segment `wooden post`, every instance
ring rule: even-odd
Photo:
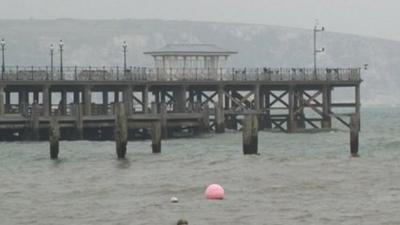
[[[114,133],[116,145],[116,151],[118,158],[122,159],[125,158],[126,153],[127,139],[127,120],[125,112],[125,108],[123,103],[117,103],[116,109],[116,113],[115,124]]]
[[[50,99],[49,86],[44,86],[42,89],[43,106],[43,115],[44,117],[48,117],[50,114],[50,110],[51,104]]]
[[[83,109],[82,105],[78,103],[79,104],[74,104],[75,112],[75,121],[76,133],[76,137],[78,140],[82,140],[84,138],[83,125]]]
[[[28,115],[28,92],[25,90],[21,90],[19,93],[19,103],[20,111],[21,115],[26,116]]]
[[[58,158],[59,150],[59,142],[60,134],[58,121],[56,117],[51,117],[50,121],[49,132],[50,151],[50,158],[52,159],[56,159]]]
[[[296,90],[295,101],[295,110],[300,109],[298,108],[303,107],[303,103],[302,98],[303,100],[303,94],[304,90],[300,89],[298,89]],[[296,127],[298,128],[305,129],[306,127],[305,121],[305,117],[304,108],[302,108],[298,114],[297,119]]]
[[[359,118],[356,113],[350,116],[350,152],[352,157],[358,157],[359,136],[359,128],[358,126],[359,122]]]
[[[62,90],[61,93],[61,115],[66,115],[67,111],[67,94],[66,90]]]
[[[160,117],[162,133],[162,138],[164,139],[168,137],[167,120],[167,111],[166,104],[167,103],[163,102],[160,105]]]
[[[361,110],[360,112],[361,105],[361,101],[360,97],[361,99],[360,92],[360,84],[357,84],[355,88],[355,95],[356,105],[355,112],[358,119],[358,129],[360,132],[361,126],[360,120],[361,116]]]
[[[32,135],[31,133],[32,140],[36,140],[35,141],[39,140],[39,109],[37,101],[32,104],[31,119],[31,129]]]
[[[207,133],[209,132],[209,109],[208,104],[205,104],[203,109],[202,112],[202,132]],[[201,105],[199,102],[197,105]]]
[[[287,124],[287,129],[289,133],[291,133],[295,132],[296,128],[295,113],[294,113],[295,111],[294,86],[290,86],[289,88],[288,97],[289,112]]]
[[[84,91],[83,101],[84,103],[84,115],[89,116],[91,115],[91,101],[92,103],[91,96],[91,90],[90,86],[85,86]]]
[[[156,121],[152,123],[152,153],[161,153],[161,132],[161,121]]]
[[[114,91],[114,102],[115,104],[119,102],[119,90],[115,90],[117,91]]]
[[[72,92],[74,93],[74,104],[79,104],[80,102],[80,91],[76,91]]]
[[[330,110],[331,100],[331,89],[326,85],[324,85],[322,91],[322,98],[323,110],[323,115],[321,127],[326,129],[330,129],[332,127],[331,122]]]
[[[265,116],[264,114],[265,122],[265,126],[264,128],[268,129],[272,129],[271,114],[271,109],[270,94],[271,91],[269,90],[265,90],[264,94],[264,98]]]
[[[108,96],[108,91],[103,91],[102,94],[103,109],[103,113],[106,115],[108,115],[108,103],[109,105]]]
[[[7,111],[11,109],[11,91],[5,91],[5,113],[9,112]]]
[[[33,93],[33,101],[39,103],[39,92],[35,90]]]
[[[183,86],[179,87],[174,91],[175,102],[177,104],[174,107],[174,111],[179,112],[185,112],[186,106],[186,93],[187,87]]]
[[[5,113],[4,97],[4,86],[0,86],[0,116],[4,115]]]
[[[258,154],[258,119],[256,115],[248,114],[244,116],[243,127],[243,154]]]
[[[143,111],[145,114],[149,113],[149,87],[150,86],[146,85],[143,91],[143,100],[142,98],[143,104]]]
[[[154,114],[158,114],[158,106],[157,102],[152,102],[151,105],[151,113]]]
[[[125,88],[123,92],[123,96],[124,106],[126,111],[126,115],[130,116],[131,114],[132,116],[133,108],[133,90],[131,85],[130,85],[126,87]]]
[[[216,133],[224,133],[225,131],[225,118],[223,105],[224,91],[222,86],[221,85],[218,89],[218,102],[214,105],[215,109],[215,129]]]

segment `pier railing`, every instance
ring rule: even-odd
[[[252,81],[256,80],[273,81],[346,81],[356,81],[361,80],[360,72],[360,68],[319,68],[315,70],[311,68],[222,68],[215,69],[213,68],[159,68],[137,67],[130,67],[125,70],[120,67],[64,67],[62,72],[58,69],[52,69],[48,67],[22,67],[17,66],[13,67],[6,67],[4,73],[1,73],[0,80],[6,80],[10,81],[25,80],[39,81],[52,80],[58,81],[62,80],[71,81],[115,81],[119,80],[154,81],[204,81],[208,80],[221,81]]]

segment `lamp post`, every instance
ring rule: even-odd
[[[60,58],[60,79],[63,80],[63,57],[62,52],[63,54],[63,48],[64,44],[62,40],[61,39],[59,44]]]
[[[122,45],[123,49],[124,57],[124,75],[126,75],[127,69],[126,56],[127,48],[127,44],[125,40]]]
[[[54,46],[52,43],[50,46],[50,63],[51,77],[53,80],[54,72],[54,65],[53,61],[54,55]]]
[[[316,44],[317,33],[320,32],[324,31],[326,29],[322,26],[320,29],[317,21],[316,23],[313,30],[314,40],[314,52],[313,50],[314,58],[314,75],[318,74],[317,73],[317,54],[325,51],[325,49],[324,48],[320,49],[317,49],[317,42]]]
[[[3,79],[5,71],[5,58],[4,54],[5,48],[5,41],[3,37],[0,42],[2,53],[2,69],[1,67],[2,74],[1,72],[2,76],[2,80]]]

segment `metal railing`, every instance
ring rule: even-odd
[[[204,81],[208,80],[215,81],[252,81],[256,80],[269,81],[324,81],[328,80],[337,81],[361,81],[360,68],[318,68],[316,71],[311,68],[269,68],[265,67],[261,68],[169,68],[128,67],[125,72],[123,68],[117,67],[64,67],[62,73],[59,69],[52,70],[48,67],[22,67],[16,66],[14,67],[6,67],[5,72],[1,74],[1,80],[13,81],[22,80],[43,81],[50,80],[61,81],[59,80],[76,81],[115,81],[119,80],[126,81],[130,80],[141,81]]]

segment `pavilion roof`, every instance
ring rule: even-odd
[[[154,56],[227,56],[233,54],[237,54],[237,52],[224,49],[213,44],[167,44],[167,45],[157,50],[144,52],[144,54],[148,54]]]

